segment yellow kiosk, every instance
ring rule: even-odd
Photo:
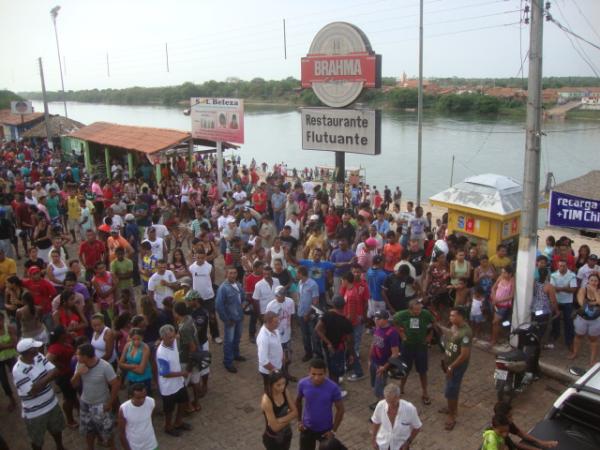
[[[494,174],[483,174],[468,178],[461,182],[429,198],[431,205],[447,208],[448,212],[448,232],[467,236],[471,242],[476,242],[481,255],[485,253],[490,256],[495,254],[497,245],[502,244],[507,245],[509,254],[515,255],[518,248],[518,238],[520,230],[520,219],[522,200],[522,186],[511,178]]]

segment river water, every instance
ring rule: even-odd
[[[455,158],[453,183],[476,174],[495,173],[512,177],[518,181],[522,180],[525,142],[524,120],[490,120],[425,114],[423,131],[423,177],[422,190],[424,199],[448,187],[450,183],[453,154]],[[245,143],[241,148],[240,154],[243,162],[249,163],[253,157],[258,162],[276,163],[284,161],[291,169],[334,164],[334,153],[328,152],[302,150],[300,114],[298,110],[288,107],[263,107],[247,106],[245,116]],[[400,186],[406,198],[414,198],[416,191],[417,135],[416,114],[390,112],[384,111],[382,117],[382,150],[379,156],[347,154],[346,167],[365,167],[368,183],[382,188]],[[562,122],[545,122],[543,128],[541,164],[541,185],[544,186],[546,173],[553,172],[556,181],[560,182],[583,174],[590,170],[600,168],[600,123],[593,121],[566,121]],[[69,117],[85,124],[101,121],[123,124],[191,130],[191,118],[182,114],[184,107],[106,105],[68,102]],[[62,103],[49,103],[49,109],[51,114],[64,114]],[[43,111],[43,104],[33,101],[35,111]]]

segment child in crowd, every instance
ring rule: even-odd
[[[470,319],[471,325],[473,332],[474,337],[480,337],[482,325],[485,321],[485,318],[483,314],[483,305],[486,298],[486,294],[484,289],[480,286],[476,286],[473,290],[470,312]]]

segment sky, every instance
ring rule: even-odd
[[[66,90],[174,85],[189,81],[196,83],[233,77],[248,80],[253,78],[280,79],[290,76],[300,78],[300,58],[305,55],[315,34],[330,21],[348,21],[361,28],[369,38],[373,49],[383,57],[383,76],[400,77],[403,72],[412,77],[418,75],[418,24],[419,0],[232,0],[224,1],[188,0],[0,0],[0,88],[16,91],[41,91],[37,58],[42,57],[47,90],[60,90],[60,78],[53,24],[49,12],[57,4],[61,6],[57,19],[58,36],[64,63],[63,71]],[[510,77],[527,75],[527,63],[521,64],[529,49],[529,26],[522,23],[524,0],[424,0],[424,77]],[[600,74],[600,50],[571,39],[553,23],[544,22],[543,76],[595,76],[585,57]],[[600,0],[553,0],[550,11],[555,19],[595,44],[600,45]],[[287,59],[284,59],[283,19],[286,19]]]

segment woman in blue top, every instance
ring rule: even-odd
[[[143,331],[138,328],[134,328],[129,332],[130,340],[126,345],[121,355],[119,362],[119,367],[126,372],[126,378],[129,384],[142,383],[145,385],[147,393],[151,396],[151,390],[152,372],[151,365],[149,360],[150,356],[150,350],[147,344],[143,343]]]

